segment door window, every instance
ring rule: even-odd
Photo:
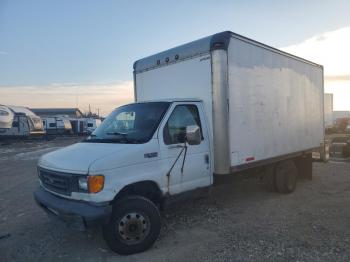
[[[195,125],[199,126],[201,131],[202,139],[203,141],[203,136],[202,131],[199,114],[197,106],[193,105],[177,105],[168,120],[163,130],[163,135],[165,144],[168,145],[173,144],[184,143],[185,139],[186,129],[187,126]]]

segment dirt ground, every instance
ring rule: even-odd
[[[38,185],[36,170],[36,163],[40,155],[58,148],[76,142],[76,138],[61,138],[50,141],[19,142],[8,144],[0,144],[0,261],[349,261],[350,255],[350,162],[342,161],[331,161],[327,163],[314,163],[314,181],[299,181],[295,193],[287,195],[266,192],[255,178],[232,177],[224,183],[214,187],[210,197],[187,202],[163,213],[163,223],[160,237],[152,248],[144,253],[128,256],[120,256],[110,251],[104,242],[99,229],[95,229],[84,232],[73,231],[60,224],[53,223],[35,203],[31,194]]]

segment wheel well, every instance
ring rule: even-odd
[[[161,191],[158,186],[154,181],[140,181],[126,186],[116,195],[113,201],[115,201],[124,197],[128,195],[139,195],[147,198],[156,204],[160,204],[161,203],[162,195]]]

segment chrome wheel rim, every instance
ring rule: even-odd
[[[149,233],[150,229],[150,222],[148,216],[144,214],[137,212],[126,213],[118,222],[117,227],[117,234],[122,241],[127,244],[136,244],[142,242],[146,237]]]

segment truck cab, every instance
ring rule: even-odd
[[[197,99],[154,101],[128,104],[115,109],[95,131],[85,140],[81,142],[45,155],[39,160],[38,167],[39,180],[41,185],[35,193],[35,197],[40,206],[50,213],[81,229],[86,226],[103,223],[105,239],[112,249],[120,253],[139,250],[149,243],[159,230],[160,225],[151,221],[160,219],[157,205],[161,206],[165,200],[182,193],[210,186],[213,181],[213,173],[211,159],[211,141],[202,102]],[[130,197],[143,208],[147,206],[147,210],[142,210],[135,209],[116,215],[116,211]],[[197,133],[197,142],[186,141],[186,133],[190,127],[195,128]],[[126,210],[130,205],[129,201],[125,206]],[[142,216],[142,221],[136,218]],[[149,241],[143,241],[148,237]],[[149,214],[150,210],[154,213]]]

